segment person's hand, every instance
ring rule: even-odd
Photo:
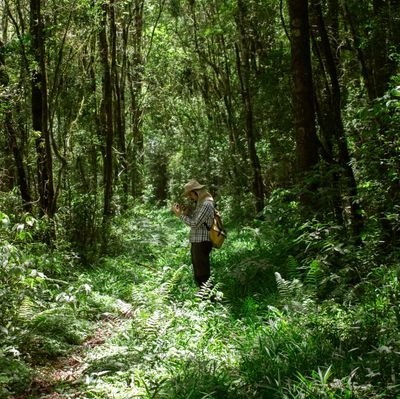
[[[183,211],[184,210],[182,210],[180,205],[176,203],[172,207],[172,212],[178,217],[180,217],[182,215]]]

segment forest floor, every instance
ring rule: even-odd
[[[93,334],[88,337],[82,344],[76,347],[65,357],[58,358],[52,361],[46,362],[46,365],[37,367],[35,376],[29,391],[22,395],[17,396],[16,399],[27,399],[34,398],[51,399],[82,398],[83,393],[80,390],[79,385],[85,378],[85,373],[88,366],[88,360],[95,347],[101,353],[101,346],[105,344],[114,334],[118,334],[126,328],[125,323],[131,318],[132,314],[128,313],[124,316],[117,316],[98,322]]]
[[[88,322],[90,326],[85,328],[85,338],[78,344],[71,345],[63,356],[47,356],[44,347],[54,345],[52,334],[43,330],[44,340],[33,340],[40,348],[41,355],[31,355],[34,375],[28,390],[12,399],[121,398],[150,398],[158,391],[156,379],[166,379],[165,370],[156,375],[152,369],[163,364],[164,346],[174,351],[186,351],[186,335],[197,334],[196,329],[205,330],[209,314],[203,318],[200,314],[206,307],[197,296],[190,265],[186,230],[173,219],[162,214],[163,228],[160,235],[159,221],[138,217],[121,248],[115,250],[115,255],[103,260],[98,266],[78,271],[69,283],[70,287],[67,292],[53,292],[54,299],[66,293],[70,296],[75,296],[73,313],[79,321]],[[168,324],[181,317],[186,319],[186,331],[174,335]],[[53,325],[61,321],[48,318],[49,330],[59,331],[60,327]],[[147,226],[147,237],[138,237],[140,226]],[[61,306],[56,303],[49,303],[49,308]],[[37,348],[32,348],[32,353],[38,353]],[[81,294],[83,285],[85,290],[85,295]],[[191,351],[197,352],[197,348],[191,347]],[[65,335],[71,334],[66,327]]]
[[[237,399],[257,398],[290,399],[296,398],[315,399],[326,398],[333,399],[400,398],[397,372],[400,366],[398,320],[388,283],[395,289],[395,274],[382,274],[382,290],[374,280],[370,301],[346,306],[334,301],[319,302],[314,294],[319,282],[309,271],[306,283],[295,277],[284,279],[279,272],[285,267],[299,268],[296,259],[287,257],[288,237],[275,235],[273,240],[257,228],[245,228],[231,232],[223,248],[212,252],[212,283],[199,293],[193,280],[186,228],[168,213],[157,211],[150,218],[147,212],[140,213],[113,232],[113,251],[92,267],[77,266],[67,284],[61,285],[47,281],[40,313],[32,315],[26,310],[27,330],[32,378],[12,399]]]

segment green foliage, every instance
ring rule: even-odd
[[[0,249],[0,262],[1,266],[0,279],[0,335],[7,335],[10,328],[12,328],[18,313],[19,308],[26,296],[36,290],[43,282],[45,276],[33,268],[33,264],[35,257],[28,253],[28,250],[36,248],[36,244],[29,244],[32,238],[31,227],[35,225],[34,219],[28,215],[25,220],[25,223],[16,223],[6,214],[0,212],[0,236],[2,240],[2,245]]]
[[[83,342],[89,332],[89,327],[86,321],[78,319],[72,309],[67,307],[59,307],[32,314],[30,319],[24,324],[25,332],[21,338],[19,346],[21,351],[30,356],[33,362],[43,364],[49,360],[66,354],[72,345],[77,345]]]
[[[220,399],[235,398],[230,388],[232,384],[231,376],[215,362],[197,359],[193,360],[189,360],[179,369],[178,374],[174,375],[160,390],[157,394],[157,398],[171,398],[171,397],[183,399],[189,397],[199,399],[211,398]]]
[[[310,398],[342,399],[350,399],[355,397],[354,392],[349,382],[336,379],[332,380],[332,371],[330,365],[326,370],[322,371],[319,367],[317,371],[312,372],[310,377],[306,377],[299,373],[298,378],[298,382],[295,381],[287,388],[280,390],[280,397],[285,399]]]
[[[133,207],[129,216],[121,217],[111,230],[115,246],[113,252],[96,265],[79,269],[49,266],[48,260],[73,262],[67,254],[42,255],[36,248],[34,260],[39,267],[33,276],[27,276],[22,279],[30,289],[18,305],[18,333],[8,334],[5,355],[9,359],[11,353],[24,357],[32,367],[66,356],[90,336],[102,345],[87,345],[82,361],[80,384],[68,387],[82,397],[105,398],[112,392],[115,398],[123,398],[133,393],[143,398],[229,398],[267,397],[272,399],[302,397],[306,398],[375,397],[390,398],[399,391],[393,376],[399,368],[398,309],[399,286],[397,272],[391,267],[373,263],[377,259],[347,245],[340,245],[340,230],[327,223],[323,224],[313,220],[307,223],[297,223],[296,206],[283,200],[266,218],[238,231],[233,228],[224,249],[212,254],[212,278],[207,286],[197,291],[192,275],[186,229],[167,209],[157,210],[142,206]],[[3,392],[23,392],[30,384],[30,368],[17,379],[12,367],[3,366]],[[359,263],[368,261],[370,273],[353,286],[349,285],[349,271]],[[338,281],[343,295],[326,294],[329,282]],[[354,265],[346,269],[347,261]],[[18,254],[24,255],[25,247]]]
[[[317,336],[313,336],[312,331],[307,330],[295,324],[293,320],[281,317],[276,314],[268,320],[269,325],[266,327],[261,327],[259,333],[252,339],[244,343],[241,351],[243,359],[241,366],[242,373],[246,376],[246,380],[250,384],[248,394],[252,392],[262,396],[281,397],[274,394],[290,381],[295,378],[297,371],[300,370],[305,373],[309,373],[311,369],[319,364],[325,364],[329,359],[322,343]]]
[[[355,118],[348,124],[353,134],[354,153],[357,160],[357,166],[360,182],[359,189],[365,214],[369,221],[368,228],[365,233],[369,235],[379,233],[382,248],[395,249],[398,238],[399,221],[397,216],[398,212],[399,190],[398,170],[400,166],[399,161],[400,150],[398,145],[399,135],[397,127],[400,120],[400,114],[399,109],[400,99],[397,93],[397,85],[385,94],[382,98],[376,99],[373,103],[358,109]],[[398,84],[399,76],[395,76],[393,81]]]
[[[1,271],[0,277],[1,281],[0,298],[1,315],[0,322],[2,333],[6,332],[8,321],[15,316],[16,310],[21,300],[20,289],[21,288],[20,281],[21,276],[23,277],[27,272],[27,267],[20,267],[19,262],[17,248],[4,241],[0,251]]]
[[[83,0],[73,2],[48,0],[43,5],[45,75],[48,80],[48,127],[58,208],[54,219],[23,214],[20,192],[24,171],[34,213],[37,212],[39,192],[37,131],[31,131],[32,113],[29,72],[35,67],[30,52],[29,9],[24,2],[7,2],[4,12],[0,70],[5,86],[1,87],[0,123],[3,133],[0,138],[0,394],[17,395],[29,386],[31,364],[70,355],[91,333],[105,330],[104,345],[86,354],[75,396],[97,398],[183,398],[388,397],[398,396],[400,301],[399,268],[399,76],[393,75],[388,92],[372,102],[364,93],[372,85],[386,86],[399,61],[397,5],[387,2],[350,1],[335,11],[336,2],[322,2],[322,13],[330,37],[340,43],[337,62],[345,138],[339,141],[326,104],[331,84],[321,73],[328,57],[318,57],[319,32],[313,30],[313,81],[318,108],[317,131],[327,158],[338,155],[339,146],[348,147],[357,190],[348,197],[339,159],[328,159],[308,178],[317,191],[306,192],[317,209],[300,209],[299,199],[305,188],[296,186],[295,141],[290,99],[290,45],[283,28],[288,21],[287,4],[271,1],[146,1],[141,8],[126,0],[113,4]],[[207,183],[232,231],[222,251],[212,253],[212,280],[198,293],[193,281],[185,227],[172,217],[165,202],[180,195],[183,182],[194,176]],[[104,23],[110,46],[109,58],[113,85],[113,154],[113,217],[108,227],[102,224],[105,149],[103,89],[106,80],[97,44],[100,25]],[[265,189],[266,207],[255,221],[252,181],[255,166],[249,161],[253,140]],[[360,246],[350,240],[349,201],[358,201],[364,222]]]
[[[0,351],[0,398],[9,398],[23,393],[30,386],[33,376],[33,370],[21,360],[12,357],[11,354],[5,356],[4,352]]]
[[[101,216],[97,196],[89,193],[81,194],[75,193],[69,212],[65,216],[67,219],[65,223],[68,239],[74,247],[77,253],[85,264],[95,262],[99,255],[102,235],[100,223],[101,223]]]
[[[277,284],[277,288],[278,292],[281,302],[288,306],[292,301],[292,303],[300,301],[306,298],[307,293],[305,292],[305,288],[301,282],[297,279],[291,280],[287,280],[283,279],[281,275],[277,271],[275,274]]]

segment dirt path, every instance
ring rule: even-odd
[[[79,386],[88,366],[86,359],[88,354],[95,348],[102,345],[112,336],[118,332],[125,321],[131,317],[131,313],[118,317],[109,318],[100,322],[92,335],[72,352],[68,357],[60,358],[44,366],[39,366],[36,370],[36,374],[29,390],[22,395],[17,396],[13,399],[27,399],[31,398],[52,399],[81,398],[81,394]],[[64,386],[63,392],[59,393],[57,391]]]

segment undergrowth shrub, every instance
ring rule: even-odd
[[[176,240],[176,234],[182,234],[182,229],[178,222],[173,218],[170,210],[166,207],[162,209],[156,209],[145,204],[140,205],[134,204],[126,213],[116,218],[113,224],[110,238],[112,245],[109,249],[109,256],[117,256],[121,253],[130,254],[136,259],[151,262],[155,260],[157,255],[162,254],[164,248],[172,243]],[[177,227],[175,230],[170,227]]]
[[[246,339],[241,343],[240,351],[242,359],[240,364],[241,372],[248,390],[248,395],[255,394],[261,397],[280,398],[275,393],[293,379],[299,371],[307,374],[317,367],[323,365],[329,366],[331,360],[332,346],[329,342],[324,341],[323,337],[304,328],[302,323],[297,323],[291,318],[275,312],[270,314],[270,319],[265,319],[265,324],[258,327],[257,333],[247,334]]]
[[[82,261],[84,265],[94,263],[98,260],[99,256],[102,233],[101,220],[102,222],[101,206],[99,206],[99,200],[95,193],[77,193],[75,192],[68,212],[61,211],[62,217],[64,221],[65,231],[66,236],[72,244]]]
[[[20,311],[24,303],[33,302],[40,302],[50,295],[51,287],[55,280],[47,276],[44,272],[54,273],[57,268],[66,258],[57,256],[57,254],[49,254],[44,245],[35,243],[32,239],[35,230],[39,228],[37,221],[28,215],[19,222],[17,222],[1,212],[0,235],[3,244],[0,248],[0,282],[1,286],[0,293],[0,334],[7,340],[12,340],[17,333],[20,322]],[[57,281],[57,288],[60,281]]]
[[[270,242],[265,240],[260,231],[256,228],[244,228],[239,231],[232,231],[229,236],[229,240],[224,244],[223,248],[217,251],[213,251],[211,260],[212,266],[212,273],[215,277],[215,281],[219,283],[225,299],[228,301],[238,315],[240,315],[243,304],[246,298],[259,297],[266,297],[273,296],[276,290],[276,283],[274,274],[278,266],[274,264],[269,252]]]
[[[79,326],[77,322],[68,316],[68,309],[61,310],[57,316],[48,314],[42,311],[49,307],[49,303],[56,303],[60,290],[66,286],[76,271],[76,257],[60,239],[58,243],[60,248],[56,244],[52,247],[36,241],[48,236],[49,226],[46,220],[37,220],[30,215],[10,216],[0,212],[0,238],[2,242],[0,249],[0,353],[5,353],[6,360],[2,357],[0,371],[1,393],[8,392],[15,394],[27,388],[33,375],[31,362],[42,360],[65,354],[68,346],[81,342],[80,334],[84,331],[83,320]]]
[[[322,224],[313,220],[305,224],[299,223],[297,204],[287,201],[275,211],[267,210],[265,219],[236,231],[231,228],[229,237],[221,250],[212,252],[212,277],[208,285],[199,291],[193,280],[186,228],[166,210],[131,209],[131,214],[111,229],[115,243],[107,257],[87,267],[77,267],[74,259],[57,253],[41,255],[39,249],[30,260],[35,274],[21,278],[28,290],[23,301],[15,305],[18,315],[15,319],[21,332],[19,339],[9,339],[7,357],[12,353],[37,362],[50,360],[66,354],[88,336],[97,322],[106,329],[104,343],[92,348],[84,360],[85,367],[79,385],[72,386],[78,397],[121,399],[136,396],[144,399],[197,398],[246,399],[250,397],[274,399],[291,398],[346,398],[365,399],[371,397],[394,398],[398,393],[399,346],[398,331],[399,321],[398,300],[400,293],[397,274],[391,266],[377,263],[377,257],[355,249],[341,240],[339,229],[328,223]],[[0,373],[0,379],[9,381],[8,392],[18,392],[9,375]],[[368,271],[356,283],[351,284],[352,271]]]
[[[170,398],[183,399],[191,398],[196,399],[203,399],[207,398],[220,399],[232,399],[236,397],[231,388],[232,382],[232,378],[229,372],[224,368],[220,367],[217,361],[202,360],[200,357],[195,359],[188,360],[172,373],[170,378],[162,384],[155,397],[161,399],[166,399]]]
[[[372,103],[358,109],[356,117],[349,118],[347,126],[353,141],[352,145],[357,166],[358,179],[360,183],[358,188],[366,218],[370,222],[366,231],[367,235],[374,235],[379,245],[380,251],[384,252],[386,257],[398,256],[399,230],[399,184],[400,152],[398,144],[400,115],[399,111],[400,97],[399,85],[399,75],[395,75],[392,82],[393,86],[386,94]]]
[[[18,308],[24,297],[29,287],[23,283],[24,279],[29,275],[30,269],[30,263],[18,246],[13,242],[18,234],[18,229],[23,230],[12,222],[9,216],[0,212],[0,237],[2,244],[0,247],[0,301],[0,334],[6,333],[17,313]]]
[[[393,281],[397,281],[393,275],[387,276],[379,282],[378,287],[374,284],[370,284],[370,292],[364,289],[364,295],[353,304],[346,303],[342,304],[331,300],[318,304],[310,295],[310,291],[298,280],[284,280],[277,272],[277,279],[279,298],[278,304],[288,312],[288,318],[293,322],[295,317],[300,329],[318,343],[317,347],[320,351],[320,362],[306,360],[307,365],[315,370],[322,365],[331,368],[334,382],[328,384],[317,379],[316,376],[321,377],[322,373],[315,374],[315,371],[310,374],[305,373],[305,364],[297,370],[302,373],[300,380],[296,382],[289,376],[290,395],[282,397],[307,397],[307,395],[317,395],[318,390],[333,398],[349,395],[349,384],[344,383],[344,376],[351,376],[351,392],[357,392],[356,397],[364,397],[365,392],[385,392],[382,397],[392,398],[393,392],[398,392],[398,381],[395,370],[400,366],[399,345],[399,339],[397,331],[397,323],[396,308],[393,304]],[[282,396],[286,388],[279,387]],[[383,280],[392,283],[384,284]]]
[[[143,329],[149,342],[149,335],[152,342],[151,347],[147,350],[143,348],[142,352],[146,355],[146,363],[150,360],[149,366],[155,368],[156,374],[150,371],[147,374],[148,386],[159,387],[153,391],[148,392],[149,397],[162,398],[184,398],[191,397],[200,398],[204,397],[227,398],[232,397],[229,393],[232,382],[229,370],[229,364],[232,360],[234,353],[230,351],[226,344],[226,317],[219,320],[214,317],[225,313],[223,310],[215,311],[203,302],[199,302],[199,307],[185,308],[176,308],[174,313],[168,312],[167,314],[156,312],[149,317]],[[151,356],[154,360],[148,359],[150,353],[156,353]],[[144,342],[140,340],[133,342]]]
[[[332,377],[332,371],[331,367],[323,369],[319,368],[315,371],[311,372],[310,376],[305,376],[299,372],[296,379],[289,381],[288,385],[279,389],[278,392],[279,398],[286,399],[315,399],[319,398],[336,399],[351,399],[357,397],[351,384],[351,379],[338,379]]]
[[[68,307],[59,307],[32,314],[25,324],[25,331],[20,340],[19,348],[24,354],[30,358],[33,363],[42,363],[55,358],[66,354],[70,350],[71,346],[80,345],[90,332],[89,323],[82,319],[78,319],[74,311]]]
[[[6,333],[17,313],[18,308],[24,297],[27,287],[24,287],[21,281],[29,272],[29,264],[22,261],[22,256],[16,247],[9,243],[3,241],[3,244],[0,248],[0,265],[1,263],[0,283],[1,287],[0,292],[0,334]]]
[[[262,240],[268,241],[269,245],[267,258],[275,267],[275,271],[279,272],[284,279],[297,279],[302,282],[307,289],[314,292],[315,298],[321,301],[325,299],[334,298],[339,301],[356,300],[357,296],[350,298],[350,288],[361,282],[363,278],[374,266],[378,254],[376,250],[376,240],[364,241],[363,246],[358,246],[349,238],[346,226],[339,225],[334,218],[330,218],[326,215],[320,220],[313,218],[305,221],[294,193],[287,190],[276,190],[272,194],[264,212],[264,220],[257,223]]]
[[[11,353],[7,355],[0,351],[0,398],[10,398],[23,393],[30,385],[34,374],[32,369],[27,365],[26,365],[22,359],[14,358]]]
[[[121,317],[130,315],[132,310],[132,306],[128,303],[111,295],[105,295],[98,292],[93,292],[88,298],[87,303],[87,307],[83,311],[82,317],[86,317],[90,320],[106,319],[110,317],[114,317],[119,316]]]

